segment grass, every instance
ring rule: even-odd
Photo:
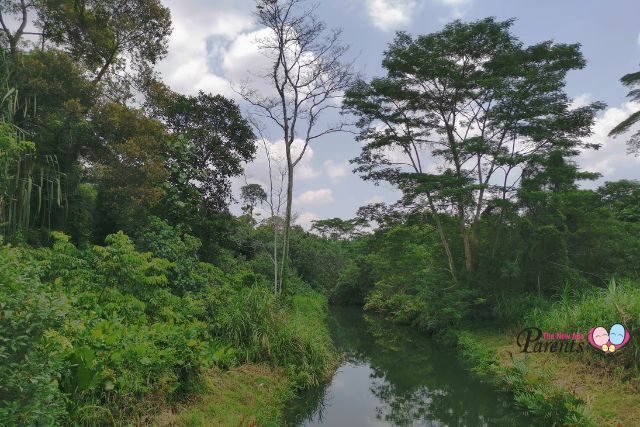
[[[290,382],[282,371],[263,364],[255,365],[244,365],[226,372],[217,370],[209,373],[206,377],[205,382],[206,392],[198,399],[190,404],[180,407],[173,411],[166,411],[158,415],[154,423],[157,427],[188,427],[247,426],[282,426],[282,417],[286,402],[294,395]]]
[[[522,408],[524,412],[533,416],[536,422],[542,422],[546,425],[589,426],[594,425],[594,420],[581,399],[565,387],[550,380],[555,375],[562,372],[545,370],[529,363],[534,358],[521,358],[516,354],[517,349],[506,343],[506,336],[484,333],[458,332],[458,345],[465,360],[471,364],[471,370],[497,384],[501,388],[509,391],[513,394],[515,403]]]
[[[515,341],[520,328],[502,331],[494,329],[471,329],[459,334],[459,343],[463,354],[471,363],[473,370],[490,377],[502,386],[513,390],[515,399],[525,410],[547,418],[550,423],[569,425],[583,425],[587,423],[611,426],[640,426],[640,284],[629,280],[612,280],[603,288],[591,288],[578,292],[568,283],[563,286],[559,295],[545,305],[537,304],[524,319],[524,325],[536,327],[544,331],[569,333],[576,332],[586,334],[592,327],[601,326],[607,328],[616,323],[621,323],[629,330],[632,337],[626,348],[612,357],[593,350],[584,342],[586,352],[569,354],[547,353],[522,354]],[[559,398],[559,412],[549,416],[549,402]]]
[[[256,426],[282,426],[285,404],[292,399],[299,390],[320,383],[331,376],[338,364],[338,359],[325,323],[327,300],[317,293],[306,293],[292,296],[285,304],[287,309],[276,312],[268,328],[250,342],[259,342],[259,351],[262,356],[262,363],[246,361],[239,366],[226,371],[214,370],[205,375],[203,388],[190,402],[162,411],[151,424],[160,427]]]
[[[527,325],[534,325],[541,329],[551,331],[578,331],[586,334],[591,327],[602,326],[608,330],[614,323],[622,323],[629,331],[632,337],[625,351],[613,358],[604,357],[600,359],[606,365],[606,369],[613,370],[616,366],[625,365],[625,373],[632,373],[640,377],[640,368],[638,364],[640,353],[640,284],[630,281],[622,281],[610,280],[606,288],[596,288],[590,289],[583,293],[572,292],[566,284],[561,297],[548,308],[539,308],[532,311],[526,319]]]
[[[591,424],[606,426],[633,426],[640,425],[640,382],[637,378],[624,373],[620,370],[610,369],[610,362],[593,357],[590,351],[579,355],[555,354],[545,353],[530,355],[519,354],[519,349],[515,343],[517,330],[503,332],[483,331],[467,332],[466,341],[466,355],[477,371],[491,376],[520,375],[520,381],[545,396],[557,393],[575,397],[580,403],[576,408],[576,413],[583,417],[579,424],[570,424],[576,415],[565,414],[564,425],[582,425]],[[526,408],[530,403],[531,396],[520,398],[519,404]],[[478,349],[482,349],[483,356],[478,356]]]

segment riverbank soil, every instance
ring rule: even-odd
[[[484,331],[472,331],[472,335],[482,344],[495,351],[496,355],[504,366],[511,367],[516,363],[521,362],[527,367],[531,381],[543,381],[554,387],[564,389],[584,402],[586,412],[598,426],[640,426],[640,377],[627,374],[621,369],[611,371],[591,354],[591,349],[587,348],[584,354],[568,354],[546,353],[522,354],[514,341],[518,331],[499,333]]]
[[[158,415],[154,424],[158,427],[211,427],[244,426],[248,427],[257,426],[281,426],[285,404],[293,395],[291,384],[282,371],[267,365],[261,364],[254,365],[248,364],[227,371],[213,370],[206,376],[205,383],[206,391],[194,402],[173,410],[167,410]]]

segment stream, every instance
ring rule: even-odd
[[[343,357],[343,362],[330,383],[309,390],[290,405],[287,412],[288,426],[362,427],[377,426],[508,426],[531,425],[531,420],[524,417],[508,395],[480,381],[464,369],[455,349],[421,333],[410,327],[396,325],[377,316],[363,313],[361,309],[350,307],[332,307],[327,322],[336,347]]]

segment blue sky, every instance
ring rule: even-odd
[[[607,138],[608,131],[629,113],[640,109],[640,105],[628,104],[625,99],[626,90],[618,81],[622,75],[640,69],[640,1],[562,0],[513,1],[509,0],[321,0],[318,15],[332,28],[342,28],[344,41],[351,46],[350,54],[356,58],[357,69],[366,76],[380,75],[382,54],[398,29],[414,34],[424,34],[437,31],[446,23],[457,18],[466,21],[492,16],[502,19],[516,18],[512,30],[526,45],[549,39],[566,43],[580,43],[587,62],[586,69],[570,72],[566,92],[579,104],[595,100],[604,101],[609,107],[598,117],[591,140],[604,145],[599,151],[583,153],[577,160],[582,169],[599,171],[605,175],[599,182],[584,184],[589,187],[604,181],[625,178],[640,179],[640,159],[627,155],[623,137]],[[237,98],[231,87],[266,64],[255,45],[255,38],[261,29],[253,23],[252,14],[255,2],[251,0],[164,0],[172,12],[174,28],[167,57],[158,67],[168,84],[179,92],[191,94],[201,90]],[[374,201],[394,202],[399,194],[389,186],[376,187],[352,174],[348,160],[358,155],[359,147],[350,134],[333,134],[314,142],[296,174],[294,210],[300,215],[299,222],[307,226],[312,219],[334,217],[352,218],[359,206]],[[265,157],[260,153],[255,162],[246,167],[246,177],[249,182],[265,183],[267,175]],[[273,150],[278,150],[277,135],[269,134]],[[243,178],[235,181],[235,189],[245,182]]]

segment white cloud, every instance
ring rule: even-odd
[[[193,94],[200,90],[232,97],[235,95],[231,87],[230,76],[236,77],[235,73],[242,68],[251,69],[260,55],[256,46],[253,52],[248,52],[245,44],[238,44],[239,40],[243,41],[252,34],[250,30],[254,27],[251,4],[229,0],[217,0],[216,7],[212,8],[207,0],[167,0],[165,4],[171,9],[173,30],[169,40],[168,56],[159,63],[157,69],[172,89],[185,94]],[[214,66],[222,63],[222,68],[214,70]],[[231,68],[225,69],[225,64]]]
[[[451,8],[451,16],[447,17],[441,17],[439,20],[443,23],[449,22],[452,18],[459,19],[463,17],[465,13],[464,6],[470,3],[473,0],[434,0],[435,2],[447,7]]]
[[[332,190],[328,188],[323,188],[318,190],[312,190],[306,191],[299,195],[295,200],[297,204],[305,205],[322,204],[326,204],[334,202]]]
[[[295,223],[303,227],[304,229],[309,230],[311,227],[311,222],[320,218],[315,214],[311,212],[304,212],[302,213],[297,215],[295,219]]]
[[[349,165],[348,161],[337,163],[332,160],[326,160],[323,165],[326,173],[331,180],[335,182],[346,175]]]
[[[269,183],[269,164],[266,152],[262,142],[258,142],[258,146],[255,159],[250,163],[246,164],[244,169],[247,180],[262,185],[266,190]],[[280,179],[279,169],[285,169],[286,163],[286,158],[284,142],[282,139],[272,143],[268,141],[266,143],[270,158],[274,184],[275,186]],[[295,180],[307,180],[317,178],[321,174],[313,166],[312,161],[314,157],[314,150],[309,146],[306,150],[304,156],[296,166],[294,172]],[[292,152],[293,156],[297,156],[300,152],[303,146],[303,140],[295,140],[292,147]]]
[[[418,6],[418,0],[366,0],[366,5],[369,16],[374,26],[384,31],[389,31],[405,25],[411,21]]]
[[[607,136],[611,129],[635,111],[640,110],[640,104],[632,102],[625,102],[621,106],[608,108],[601,117],[596,119],[593,129],[593,135],[586,139],[589,142],[603,145],[599,150],[586,150],[577,159],[578,163],[583,170],[602,173],[603,178],[595,183],[585,183],[584,186],[591,187],[605,181],[624,179],[638,179],[638,170],[640,170],[640,158],[626,153],[627,147],[626,142],[636,129],[632,129],[626,134],[614,138]]]
[[[572,100],[569,107],[571,110],[578,108],[584,107],[592,103],[593,102],[593,98],[591,94],[589,93],[584,93],[572,99]]]
[[[637,43],[640,47],[640,35],[639,33],[637,40]]]

